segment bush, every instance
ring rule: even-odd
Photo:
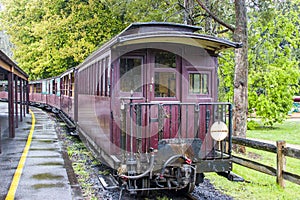
[[[254,130],[259,126],[258,122],[254,121],[255,120],[251,120],[247,122],[247,130]]]

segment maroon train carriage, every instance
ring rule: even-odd
[[[60,97],[56,95],[56,91],[57,85],[56,81],[58,78],[54,77],[56,78],[42,79],[44,80],[31,81],[29,84],[29,98],[30,102],[34,102],[34,103],[38,104],[43,107],[47,105],[48,105],[55,108],[60,109],[59,103],[58,102],[60,101]]]
[[[221,50],[240,47],[239,45],[222,39],[197,34],[198,27],[167,23],[137,23],[131,25],[121,33],[97,50],[76,68],[77,91],[74,96],[78,101],[76,121],[78,129],[83,140],[95,153],[102,160],[111,167],[117,170],[115,176],[129,191],[146,193],[150,190],[170,189],[192,191],[195,184],[202,181],[204,172],[229,172],[231,168],[231,105],[226,103],[217,103],[217,60],[218,54]]]
[[[75,69],[73,68],[63,73],[60,77],[60,84],[61,88],[59,94],[60,92],[60,109],[64,115],[69,118],[74,120],[74,106],[75,86]]]
[[[61,75],[56,77],[34,81],[30,81],[29,86],[29,100],[32,105],[36,105],[42,108],[46,108],[47,110],[51,110],[56,113],[67,123],[68,127],[72,129],[75,128],[74,119],[74,101],[75,81],[74,76],[75,78],[74,67],[65,72]]]
[[[42,88],[43,80],[39,80],[35,81],[30,81],[29,86],[29,101],[32,102],[39,104],[45,104],[46,102],[46,98],[43,97],[45,97],[42,92]]]
[[[8,98],[8,82],[6,81],[0,81],[0,100],[7,100]]]
[[[232,128],[230,103],[217,103],[218,95],[217,58],[220,51],[227,49],[239,48],[239,44],[217,38],[196,33],[201,28],[180,24],[151,22],[153,23],[133,23],[122,32],[97,50],[71,72],[67,72],[60,77],[60,109],[73,120],[82,140],[91,151],[103,162],[114,169],[115,173],[108,178],[104,176],[100,178],[107,189],[121,186],[133,193],[147,194],[151,190],[171,190],[191,192],[195,185],[203,181],[203,172],[221,172],[227,174],[232,170],[231,155],[231,134]],[[108,182],[114,182],[115,179],[120,185],[110,186]]]
[[[43,84],[44,84],[46,88],[45,87],[46,99],[46,104],[50,106],[55,108],[60,109],[60,79],[59,77],[55,77],[44,81]]]

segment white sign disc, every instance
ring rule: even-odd
[[[220,121],[221,122],[215,122],[211,127],[211,135],[214,140],[219,141],[223,140],[227,137],[228,133],[228,128],[226,124],[224,122]]]

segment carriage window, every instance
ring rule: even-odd
[[[56,95],[59,96],[60,96],[60,79],[58,79],[60,78],[56,79],[55,84],[56,84],[55,89],[56,87]]]
[[[47,85],[46,81],[43,81],[42,84],[42,94],[47,94]]]
[[[102,70],[101,76],[102,84],[101,95],[104,96],[105,96],[105,64],[104,59],[101,60],[101,64],[102,68],[101,66]]]
[[[176,59],[176,55],[170,52],[162,51],[155,53],[155,74],[154,72],[155,94],[154,92],[155,97],[176,97],[176,70],[177,66]]]
[[[35,83],[35,87],[36,93],[42,93],[42,84],[41,83],[37,83],[36,85]]]
[[[141,80],[142,66],[142,59],[140,58],[121,58],[120,61],[120,90],[123,92],[130,92],[132,91],[137,92],[141,92],[141,88],[142,84]]]
[[[101,75],[102,73],[101,68],[102,70],[101,65],[101,61],[98,61],[97,64],[97,87],[96,85],[97,89],[97,96],[100,96],[101,92],[100,94],[101,90],[101,83],[102,85],[101,79]]]
[[[69,91],[70,89],[69,96],[71,97],[72,96],[73,98],[74,94],[75,80],[74,73],[73,73],[69,75]]]
[[[106,79],[105,86],[106,90],[105,92],[106,96],[109,96],[110,90],[110,68],[109,61],[109,57],[107,57],[105,58],[106,74],[105,72]]]
[[[190,73],[189,76],[189,93],[192,94],[207,94],[209,93],[208,88],[208,74],[196,73]]]
[[[176,97],[176,73],[174,72],[155,72],[155,97]]]
[[[176,55],[172,53],[168,52],[157,52],[155,55],[155,67],[158,68],[176,68]]]
[[[56,94],[56,89],[57,91],[56,86],[56,81],[54,80],[52,80],[52,94]]]

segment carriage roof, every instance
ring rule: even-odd
[[[225,49],[236,48],[242,47],[240,43],[232,42],[228,40],[211,36],[200,34],[195,32],[203,29],[200,27],[187,25],[174,23],[158,22],[145,22],[143,23],[134,23],[130,25],[124,30],[116,36],[109,41],[103,45],[92,54],[82,63],[77,67],[80,68],[84,66],[97,56],[102,54],[112,49],[123,46],[127,45],[136,44],[159,43],[172,43],[188,45],[199,47],[212,51],[216,53]]]
[[[156,22],[149,22],[147,23],[134,23],[129,26],[122,32],[117,36],[117,41],[118,43],[113,46],[120,46],[130,44],[144,43],[155,42],[160,42],[164,43],[166,42],[184,44],[201,47],[207,49],[207,50],[218,51],[229,48],[239,48],[240,44],[223,39],[211,36],[195,33],[203,28],[200,27],[181,24],[172,23]]]

